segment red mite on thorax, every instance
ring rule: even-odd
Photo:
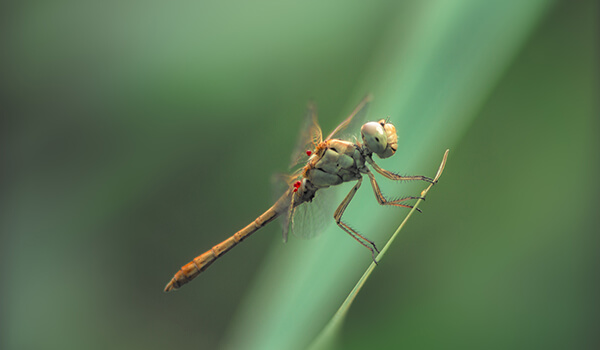
[[[301,181],[296,181],[293,186],[294,186],[294,188],[293,192],[297,192],[297,191],[301,185]]]

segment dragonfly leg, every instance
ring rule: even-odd
[[[371,251],[373,261],[377,264],[376,257],[376,253],[380,253],[375,244],[375,243],[360,234],[350,227],[345,223],[341,221],[341,217],[360,186],[362,182],[362,178],[360,178],[355,186],[351,190],[336,210],[334,214],[334,218],[336,221],[337,225],[341,228],[362,245]]]
[[[401,202],[413,199],[425,199],[422,197],[418,197],[410,196],[394,200],[389,201],[383,196],[374,176],[372,172],[369,171],[367,174],[368,175],[374,192],[377,200],[379,204],[384,205],[391,205],[395,206],[408,208],[412,209],[414,207],[411,205],[399,203]],[[417,211],[422,212],[417,207]]]
[[[418,176],[402,176],[389,171],[382,168],[377,165],[371,158],[366,159],[376,172],[377,171],[380,174],[389,179],[397,181],[403,181],[420,180],[425,181],[431,183],[435,183],[435,181],[429,177],[417,175]]]

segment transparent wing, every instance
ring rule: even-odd
[[[287,213],[282,213],[280,222],[282,226],[283,238],[287,242],[288,231],[291,229],[294,235],[303,239],[315,237],[325,230],[327,225],[334,221],[333,217],[334,209],[340,204],[336,202],[337,186],[319,190],[311,202],[304,203],[294,208],[291,204],[284,209]],[[314,104],[310,102],[300,134],[291,158],[290,169],[307,160],[306,150],[313,150],[316,145],[323,141],[321,129],[318,124],[316,108]],[[328,136],[327,140],[334,138],[349,139],[353,136],[358,136],[360,129],[366,118],[367,111],[371,96],[367,95],[344,121]],[[300,169],[291,175],[278,174],[273,177],[274,191],[278,197],[290,189],[292,184],[300,175]]]
[[[322,141],[322,133],[318,123],[316,106],[311,102],[308,106],[302,127],[295,147],[292,153],[289,168],[291,169],[300,163],[305,161],[307,158],[306,151],[314,149],[315,145]]]
[[[281,205],[281,209],[286,211],[280,214],[280,223],[282,228],[283,240],[287,242],[288,233],[290,229],[295,236],[302,239],[309,239],[318,235],[326,229],[327,225],[331,224],[334,220],[333,215],[335,209],[339,204],[336,200],[336,196],[337,186],[319,190],[316,193],[312,201],[301,204],[292,210],[291,207],[291,194],[285,191],[291,191],[291,181],[295,180],[297,177],[284,174],[276,174],[272,179],[275,191],[280,199],[283,194],[290,194],[288,198],[290,201],[288,206]]]
[[[363,98],[350,115],[329,134],[325,140],[335,139],[350,140],[354,136],[358,137],[360,134],[360,128],[364,123],[366,118],[368,107],[372,98],[370,94]]]
[[[271,179],[272,186],[273,200],[278,201],[287,196],[287,202],[280,206],[282,212],[279,218],[282,230],[283,241],[287,242],[289,228],[290,226],[290,215],[292,214],[291,207],[292,194],[290,193],[292,184],[299,176],[300,170],[291,175],[279,173],[273,175]]]
[[[309,239],[317,236],[325,230],[330,223],[334,222],[333,214],[336,207],[340,203],[336,203],[336,193],[337,187],[332,187],[323,189],[317,191],[312,201],[300,205],[293,210],[293,214],[291,218],[291,230],[294,236],[303,239]]]
[[[277,201],[289,188],[295,179],[295,174],[290,175],[285,173],[276,173],[271,176],[271,190],[272,198],[273,202]]]

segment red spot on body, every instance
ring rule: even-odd
[[[306,152],[307,156],[311,156],[312,155],[312,151],[308,150]]]
[[[294,189],[293,192],[297,192],[297,191],[301,185],[301,181],[296,181],[293,185]]]

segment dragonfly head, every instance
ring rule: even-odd
[[[369,122],[364,124],[361,129],[361,136],[366,147],[381,158],[387,158],[393,155],[397,149],[397,137],[396,130],[393,124],[387,122],[383,119],[377,122]]]

